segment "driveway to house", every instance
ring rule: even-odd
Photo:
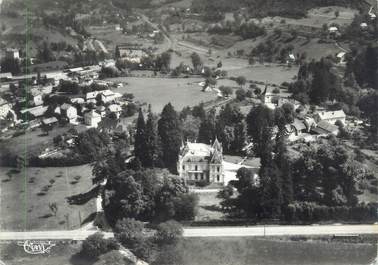
[[[320,225],[290,226],[246,226],[224,227],[202,227],[184,228],[184,237],[251,237],[274,236],[288,236],[301,235],[305,236],[310,235],[332,235],[341,236],[367,234],[378,234],[378,225],[374,224],[352,225]],[[72,230],[70,231],[45,231],[23,232],[0,232],[0,240],[83,240],[89,236],[100,231],[98,230]],[[105,238],[110,238],[114,236],[114,234],[110,232],[103,232]]]

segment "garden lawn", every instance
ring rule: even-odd
[[[96,211],[95,198],[83,205],[69,205],[66,200],[66,197],[88,191],[92,188],[91,173],[91,167],[87,165],[71,167],[27,168],[19,173],[13,173],[10,180],[8,175],[11,168],[0,167],[0,230],[6,231],[53,230],[78,229],[87,217]],[[49,206],[49,204],[56,202],[58,209],[55,217]],[[39,194],[46,185],[51,185],[45,195]],[[75,180],[75,176],[81,176],[79,180]]]
[[[221,211],[220,206],[221,199],[220,199],[216,197],[218,192],[214,191],[215,192],[205,192],[197,193],[197,194],[199,198],[198,211],[197,215],[195,219],[197,221],[219,220],[225,219],[225,214]]]

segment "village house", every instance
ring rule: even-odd
[[[96,111],[98,111],[96,112],[102,116],[100,117],[105,117],[106,115],[106,110],[105,106],[104,106],[100,105],[102,106],[97,106]]]
[[[328,29],[329,36],[332,37],[338,37],[340,34],[338,27],[334,26],[330,26]]]
[[[60,106],[61,114],[62,116],[66,117],[69,121],[71,123],[76,123],[77,115],[77,109],[73,106],[69,104],[65,103],[64,104]]]
[[[84,120],[85,124],[91,127],[97,128],[98,124],[100,123],[102,119],[101,115],[96,112],[95,110],[92,110],[84,114]]]
[[[116,58],[117,58],[134,63],[141,63],[142,58],[144,58],[148,56],[148,55],[144,50],[140,48],[136,45],[117,45],[116,48]]]
[[[25,109],[24,109],[20,111],[22,115],[22,119],[23,119],[26,121],[33,120],[33,119],[42,117],[44,115],[48,108],[48,106],[41,106],[43,105],[31,108]]]
[[[116,65],[116,63],[114,59],[106,59],[98,64],[100,65],[98,66],[105,67],[115,67]]]
[[[96,103],[96,99],[98,92],[99,91],[94,91],[92,92],[88,92],[86,95],[86,102],[89,103]]]
[[[297,136],[301,136],[302,134],[307,132],[308,130],[306,124],[302,121],[298,119],[294,119],[294,121],[290,124],[286,125],[286,133],[289,135]]]
[[[366,30],[368,28],[368,24],[364,22],[360,24],[360,26],[361,30]]]
[[[5,57],[9,59],[20,59],[19,49],[18,51],[18,49],[9,48],[7,49],[6,49],[5,53]]]
[[[8,114],[12,109],[12,105],[5,100],[1,98],[0,99],[0,118],[4,119],[5,118],[6,118]]]
[[[39,106],[43,104],[43,96],[42,92],[38,90],[39,89],[35,87],[30,89],[29,101],[29,105],[32,106]]]
[[[84,104],[85,104],[85,102],[84,98],[77,97],[79,98],[71,98],[71,103],[76,104],[81,104],[79,105]]]
[[[122,110],[121,106],[117,104],[112,104],[108,106],[108,112],[110,113],[114,113],[116,115],[117,119],[119,118]]]
[[[325,121],[331,124],[336,124],[334,123],[338,120],[340,120],[344,125],[346,121],[346,115],[343,110],[338,110],[336,111],[322,111],[315,114],[314,118],[317,123],[318,123],[321,121]]]
[[[347,64],[346,63],[346,53],[344,52],[339,52],[336,56],[338,63],[338,64],[343,65]]]
[[[12,73],[8,72],[9,73],[0,73],[0,82],[3,82],[12,80],[13,76]]]
[[[53,126],[58,123],[58,121],[56,117],[49,117],[51,118],[46,118],[42,120],[42,124],[50,126]]]
[[[222,146],[216,138],[212,145],[200,143],[195,143],[187,142],[182,144],[177,165],[179,176],[188,182],[194,182],[205,181],[209,183],[224,183],[223,155],[223,150]]]
[[[103,102],[106,103],[110,102],[122,97],[123,96],[119,93],[114,92],[110,90],[103,90],[105,91],[101,91],[102,99]]]
[[[96,103],[97,96],[100,95],[100,98],[103,103],[108,103],[112,101],[114,101],[122,97],[122,94],[108,90],[100,90],[102,91],[98,91],[88,92],[86,95],[86,99],[87,103],[93,102],[91,103]]]
[[[336,135],[339,133],[339,128],[335,125],[323,120],[323,121],[318,122],[315,127],[312,127],[311,130],[313,132],[320,135],[327,135],[331,134]]]

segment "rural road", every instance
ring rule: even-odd
[[[340,225],[294,226],[248,226],[226,227],[206,227],[184,228],[184,237],[246,237],[277,236],[311,235],[339,235],[372,234],[378,234],[378,225],[372,225]],[[47,240],[83,240],[92,234],[99,232],[96,230],[73,230],[69,231],[44,231],[22,232],[0,232],[0,240],[36,240],[40,239]],[[113,233],[109,232],[104,232],[105,238],[113,237]]]
[[[378,234],[378,225],[324,225],[314,226],[308,225],[310,226],[270,226],[230,227],[217,227],[211,228],[207,227],[201,228],[184,228],[184,237],[239,237],[246,236],[250,237],[259,236],[283,236],[306,235],[341,235],[364,234]]]

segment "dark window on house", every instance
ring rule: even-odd
[[[218,174],[217,176],[217,180],[219,183],[220,179],[220,176]]]
[[[185,165],[184,166],[183,164],[182,169],[185,170]]]
[[[220,167],[218,165],[217,167],[217,172],[221,171],[220,170]]]
[[[198,170],[198,166],[196,164],[195,169],[196,172]]]
[[[203,180],[203,174],[201,174],[201,180]]]
[[[195,178],[197,181],[198,177],[198,174],[196,172],[195,174]]]

